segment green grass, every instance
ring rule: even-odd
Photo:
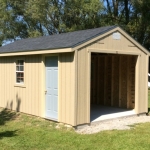
[[[150,123],[145,123],[133,126],[132,130],[126,130],[120,131],[116,130],[110,131],[105,131],[97,133],[98,134],[84,135],[78,134],[72,129],[69,130],[63,126],[59,129],[56,129],[57,124],[40,118],[20,113],[17,113],[3,109],[0,114],[0,150],[150,150]],[[150,90],[149,92],[149,111],[150,109]]]

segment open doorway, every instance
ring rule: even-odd
[[[91,53],[91,98],[90,96],[91,109],[90,118],[91,122],[98,121],[106,119],[136,114],[133,110],[135,106],[135,69],[137,58],[137,56],[132,55],[128,55],[97,53]]]

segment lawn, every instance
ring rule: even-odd
[[[61,129],[56,129],[57,124],[40,118],[20,113],[17,113],[6,110],[2,110],[0,114],[0,150],[132,150],[150,150],[150,123],[146,123],[137,125],[130,130],[116,131],[118,130],[108,131],[104,131],[96,134],[86,135],[82,135],[78,134],[72,129],[68,129],[65,127],[59,128]],[[149,93],[149,109],[150,107],[150,91]]]

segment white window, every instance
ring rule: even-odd
[[[17,60],[16,63],[16,83],[24,83],[24,60]]]

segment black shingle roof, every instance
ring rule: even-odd
[[[45,36],[37,38],[31,38],[19,40],[13,43],[0,47],[0,53],[19,52],[27,51],[42,50],[52,49],[65,48],[72,48],[77,46],[91,39],[107,32],[117,27],[118,26],[107,26],[109,27],[104,27],[92,29],[84,30],[77,31],[60,34],[53,35],[49,36]]]

